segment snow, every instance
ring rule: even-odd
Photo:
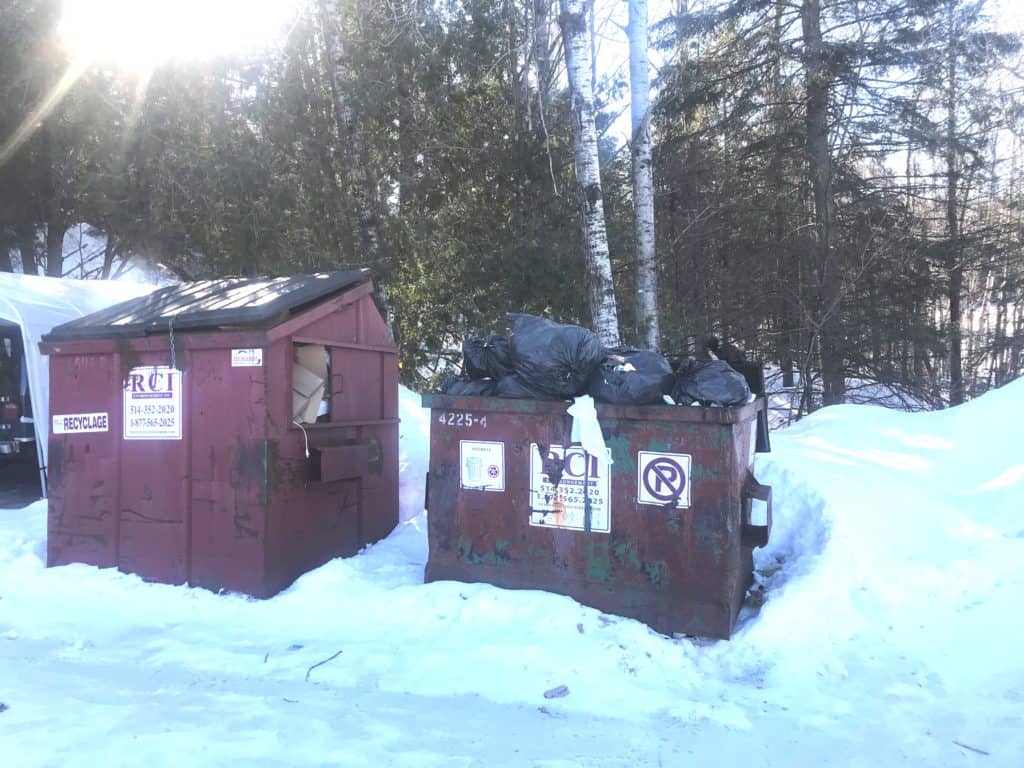
[[[730,642],[662,637],[636,621],[605,615],[554,594],[448,582],[422,584],[427,532],[421,508],[428,419],[412,393],[402,390],[402,519],[393,535],[355,557],[331,561],[270,601],[142,582],[134,576],[79,565],[45,569],[45,503],[0,512],[0,702],[0,737],[6,765],[69,766],[628,766],[735,765],[782,766],[1019,766],[1024,752],[1024,684],[1019,599],[1024,583],[1023,379],[954,410],[911,414],[859,404],[828,408],[773,436],[773,454],[758,456],[757,479],[774,487],[774,526],[769,547],[755,553],[763,607],[745,606],[739,630]],[[567,685],[568,695],[547,699],[543,693]]]
[[[844,402],[854,404],[867,404],[910,412],[929,410],[927,404],[908,392],[902,391],[898,386],[856,377],[846,377]],[[800,371],[794,371],[794,385],[790,387],[783,386],[782,370],[778,366],[770,365],[765,368],[765,389],[768,400],[769,423],[772,430],[784,428],[797,420],[803,395]],[[811,386],[817,403],[821,402],[821,378],[816,373]]]

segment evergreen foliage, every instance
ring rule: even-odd
[[[109,239],[103,273],[140,256],[158,261],[185,279],[225,275],[269,275],[370,266],[374,270],[400,347],[404,381],[421,386],[440,376],[466,334],[502,331],[506,312],[523,311],[589,326],[584,250],[574,185],[571,119],[556,5],[552,0],[392,0],[303,0],[286,36],[269,51],[202,62],[169,61],[142,77],[101,62],[78,63],[60,46],[60,0],[11,0],[0,7],[0,269],[63,275],[61,243],[67,227],[86,221]],[[993,29],[981,0],[725,0],[686,5],[651,32],[661,49],[652,124],[656,258],[661,349],[674,357],[692,351],[695,338],[714,331],[780,366],[787,384],[802,388],[804,411],[822,405],[821,371],[843,380],[880,380],[924,404],[943,407],[1024,373],[1024,178],[1019,39]],[[622,341],[637,344],[650,322],[637,308],[630,154],[609,127],[625,88],[621,74],[598,82],[602,193]],[[821,47],[806,35],[810,12],[818,13]],[[824,130],[825,164],[808,140]],[[825,391],[826,403],[844,397],[834,381]]]

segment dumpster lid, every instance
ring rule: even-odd
[[[167,333],[170,325],[175,330],[215,330],[227,328],[271,327],[312,304],[370,279],[369,269],[265,279],[255,278],[231,278],[184,283],[166,287],[57,326],[41,338],[44,342],[67,341],[82,339],[137,337],[152,333]]]

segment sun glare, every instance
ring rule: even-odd
[[[138,73],[146,73],[162,62],[176,60],[200,60],[255,51],[280,39],[294,14],[298,0],[65,0],[60,35],[70,54],[77,59],[113,64]]]

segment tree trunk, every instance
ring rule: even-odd
[[[106,246],[104,250],[104,258],[101,270],[101,279],[110,279],[114,261],[119,254],[120,248],[120,244],[115,237],[108,230],[107,235]]]
[[[63,245],[64,237],[68,227],[62,216],[55,212],[53,216],[46,223],[46,275],[52,277],[63,277]]]
[[[806,112],[806,145],[810,179],[813,193],[817,241],[816,266],[817,295],[815,305],[818,328],[823,387],[823,405],[842,403],[845,395],[844,366],[841,343],[840,306],[841,277],[833,248],[835,211],[832,188],[832,173],[828,129],[829,90],[832,78],[826,57],[821,31],[821,13],[820,0],[803,0],[801,16],[805,62]]]
[[[607,346],[618,346],[620,338],[608,243],[604,215],[592,81],[590,50],[590,30],[587,23],[587,13],[593,0],[560,0],[560,19],[571,97],[571,115],[575,168],[585,249],[588,296],[594,330]]]
[[[62,172],[63,159],[60,155],[61,143],[57,135],[56,115],[43,125],[41,132],[43,147],[44,166],[46,170],[45,238],[46,276],[63,278],[63,241],[69,225],[62,202],[66,193],[66,174]]]
[[[632,170],[636,256],[636,313],[641,340],[645,347],[655,350],[660,348],[660,326],[658,310],[658,281],[655,241],[654,204],[649,96],[650,89],[648,53],[648,13],[647,0],[629,0],[629,18],[627,34],[629,43],[631,103]]]
[[[947,53],[946,132],[946,209],[947,243],[945,258],[945,266],[947,273],[947,296],[949,308],[948,329],[949,350],[948,357],[950,384],[949,402],[951,406],[960,405],[964,400],[964,390],[962,356],[962,327],[963,253],[957,199],[959,172],[956,146],[957,73],[955,33],[954,5],[951,1],[948,5]]]
[[[774,145],[767,172],[769,187],[774,195],[772,211],[773,227],[773,243],[775,254],[777,284],[778,322],[776,352],[780,365],[783,387],[794,388],[795,357],[797,348],[796,328],[798,324],[799,282],[794,250],[786,246],[787,208],[784,192],[784,137],[787,131],[788,115],[782,79],[782,29],[785,6],[784,0],[775,0],[772,26],[769,37],[771,54],[771,92],[774,103],[771,110],[772,129],[775,135]]]
[[[36,233],[35,227],[31,225],[22,225],[17,232],[17,236],[22,264],[22,273],[28,275],[38,275],[38,262],[37,258]]]
[[[0,272],[13,272],[13,266],[10,255],[10,244],[5,236],[0,235]]]
[[[346,81],[343,59],[344,46],[341,36],[341,15],[337,0],[318,0],[327,59],[327,66],[338,140],[337,152],[341,159],[342,170],[341,175],[354,201],[358,223],[356,238],[362,252],[356,255],[356,261],[363,263],[377,263],[380,251],[379,220],[377,214],[375,189],[367,173],[367,158],[364,150],[361,133],[344,92]]]
[[[537,92],[546,104],[551,82],[550,46],[549,25],[548,19],[551,0],[533,0],[533,58],[536,72]]]

